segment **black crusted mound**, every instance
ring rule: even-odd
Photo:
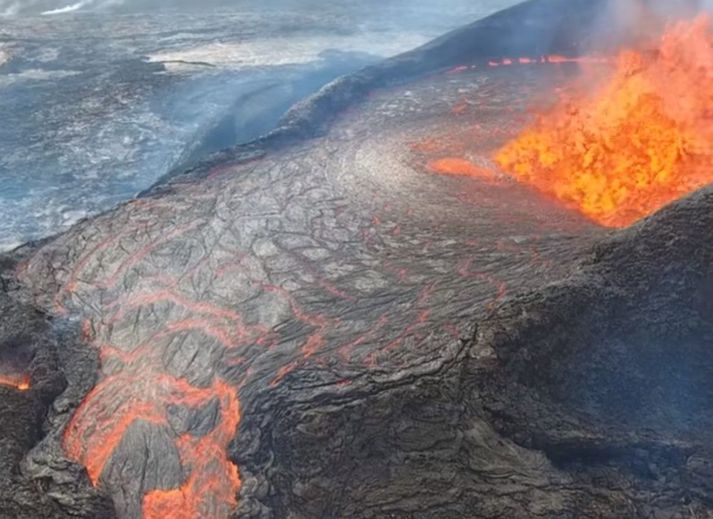
[[[9,258],[2,263],[0,302],[0,356],[3,369],[11,374],[26,373],[31,381],[31,388],[24,392],[0,384],[0,502],[0,518],[31,518],[114,517],[112,502],[91,487],[82,469],[59,458],[51,462],[67,474],[66,480],[56,487],[46,485],[41,473],[31,480],[22,473],[21,466],[28,452],[44,437],[52,434],[47,418],[53,405],[57,408],[69,399],[80,399],[93,385],[97,368],[96,356],[71,329],[52,328],[50,318],[35,308],[18,301],[13,273],[16,262]],[[69,388],[65,376],[75,375],[81,371],[86,381]]]

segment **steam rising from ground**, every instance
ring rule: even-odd
[[[52,0],[0,0],[0,14],[4,16],[10,16],[32,14],[53,15],[74,12],[87,7],[103,8],[125,4],[125,0],[81,0],[77,2],[67,4],[65,0],[60,1]]]
[[[225,9],[187,12],[184,0],[0,0],[0,12],[19,11],[33,14],[3,19],[4,42],[0,43],[0,143],[0,175],[5,183],[0,193],[0,251],[62,231],[81,218],[104,211],[142,191],[167,172],[185,168],[207,154],[253,139],[272,129],[287,108],[336,77],[417,46],[465,23],[514,4],[514,0],[419,0],[364,0],[358,3],[330,0],[221,0]],[[118,13],[132,6],[166,6],[176,9],[143,13]],[[218,0],[192,0],[192,7],[217,5]]]
[[[284,8],[319,12],[319,6],[328,3],[336,5],[352,3],[344,0],[268,0],[261,2],[257,0],[188,0],[0,0],[0,16],[37,15],[58,15],[86,11],[95,11],[137,12],[157,9],[180,10],[192,9],[202,11],[213,8],[234,8],[255,7],[256,5],[269,4],[277,9]],[[409,17],[432,4],[436,10],[435,15],[442,14],[442,10],[448,8],[432,0],[420,1],[414,6],[412,2],[405,2],[401,0],[386,0],[382,2],[366,1],[358,2],[358,7],[367,10],[383,9],[398,5],[403,8],[403,16]],[[495,9],[502,8],[503,4],[514,4],[518,1],[488,0],[479,0],[472,2],[474,9],[488,8],[492,5]]]
[[[45,15],[61,14],[76,11],[89,4],[90,3],[85,1],[81,1],[74,4],[68,5],[64,7],[45,11],[40,14]]]

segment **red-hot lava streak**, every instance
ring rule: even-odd
[[[0,386],[3,386],[13,388],[19,391],[26,391],[30,389],[31,383],[29,375],[14,375],[0,374]]]
[[[608,58],[601,56],[574,56],[552,55],[537,57],[528,57],[493,59],[488,62],[489,67],[509,66],[514,65],[545,64],[560,64],[567,63],[590,64],[606,64],[610,62]]]
[[[193,519],[197,518],[216,519],[228,517],[237,504],[237,497],[241,484],[237,466],[228,459],[228,446],[234,436],[240,420],[240,407],[236,388],[216,376],[206,386],[194,385],[185,379],[165,373],[161,366],[161,357],[172,340],[187,332],[196,332],[228,349],[251,343],[260,344],[259,337],[266,332],[261,327],[244,325],[241,314],[207,302],[193,301],[166,288],[149,294],[133,294],[129,301],[118,300],[119,306],[108,305],[105,319],[84,321],[83,335],[97,347],[103,366],[103,376],[81,403],[64,431],[63,445],[68,457],[84,465],[93,484],[98,485],[108,463],[130,427],[139,422],[170,428],[167,404],[196,410],[212,403],[217,403],[219,411],[211,431],[201,435],[194,435],[189,432],[180,433],[175,442],[185,478],[178,488],[149,490],[141,499],[144,519]],[[191,317],[172,320],[147,340],[134,339],[120,348],[98,339],[97,330],[110,329],[124,319],[133,319],[135,313],[148,306],[171,304],[190,312]],[[75,278],[85,270],[90,259],[102,250],[146,224],[142,222],[137,228],[131,227],[118,236],[110,236],[80,259],[66,286],[55,299],[56,311],[66,314],[62,296],[73,293],[76,288]],[[140,261],[170,238],[174,238],[196,227],[201,222],[192,222],[157,238],[128,256],[120,265],[120,269]],[[97,286],[114,287],[119,279],[118,270],[97,281]]]
[[[467,160],[453,157],[448,157],[441,159],[435,160],[428,162],[428,168],[435,172],[446,175],[467,176],[480,178],[486,180],[495,178],[495,172],[491,169],[479,166]]]
[[[93,483],[97,483],[106,464],[129,427],[138,420],[161,425],[168,425],[165,405],[166,401],[189,407],[199,407],[217,398],[220,408],[220,415],[216,427],[205,436],[195,437],[188,434],[181,435],[177,441],[182,464],[191,471],[187,480],[177,489],[151,491],[144,498],[144,515],[145,519],[213,517],[226,517],[235,505],[240,483],[237,467],[226,459],[226,451],[238,425],[240,412],[235,389],[220,380],[205,388],[198,388],[181,379],[158,373],[149,379],[120,375],[107,377],[92,390],[67,427],[64,444],[68,455],[84,464]],[[119,402],[115,407],[106,408],[106,401]],[[116,398],[116,391],[127,393],[125,398]],[[111,398],[107,398],[106,392],[111,393]]]
[[[588,65],[599,65],[608,64],[612,61],[604,56],[575,56],[553,55],[544,55],[546,56],[489,59],[486,66],[490,68],[523,65],[563,64],[570,63]],[[455,74],[478,69],[479,65],[462,65],[450,69],[447,73]]]
[[[710,145],[713,134],[713,33],[709,17],[703,14],[694,21],[681,21],[669,26],[661,38],[645,50],[627,50],[621,52],[611,76],[592,93],[574,94],[540,116],[534,124],[497,152],[495,159],[499,166],[518,180],[524,182],[574,208],[601,225],[615,227],[626,226],[684,195],[713,182],[713,167]]]

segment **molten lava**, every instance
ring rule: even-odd
[[[0,374],[0,386],[3,386],[13,388],[19,391],[25,391],[29,390],[31,384],[29,375],[12,375]]]
[[[621,228],[654,212],[675,199],[713,182],[713,158],[709,144],[713,135],[713,33],[709,16],[702,15],[695,20],[676,22],[646,51],[621,51],[611,75],[591,93],[574,93],[537,118],[534,124],[497,152],[494,160],[507,173],[574,208],[601,225]]]
[[[445,175],[462,176],[469,176],[479,178],[483,180],[491,180],[495,178],[494,172],[490,169],[482,167],[464,159],[449,157],[429,162],[428,167],[434,172]]]
[[[227,459],[226,451],[240,420],[239,403],[234,389],[224,382],[217,379],[207,388],[198,388],[181,379],[157,373],[150,379],[138,378],[123,374],[107,377],[94,388],[74,415],[65,432],[63,444],[69,457],[84,464],[92,483],[97,484],[114,451],[132,425],[138,421],[164,426],[168,425],[166,401],[196,409],[215,399],[221,408],[216,425],[210,433],[198,437],[185,432],[178,439],[177,445],[182,465],[190,474],[179,488],[163,490],[157,489],[145,494],[143,502],[144,519],[156,519],[170,517],[191,519],[199,517],[212,518],[228,517],[237,502],[236,497],[241,485],[237,466]],[[113,407],[106,407],[107,400],[114,403]]]

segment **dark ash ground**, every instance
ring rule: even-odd
[[[610,233],[516,184],[440,177],[428,173],[413,143],[453,131],[453,109],[465,96],[473,102],[456,120],[460,128],[480,128],[471,153],[483,155],[511,134],[531,92],[551,90],[556,74],[528,69],[434,75],[384,89],[391,77],[446,69],[464,58],[448,50],[526,17],[535,28],[532,41],[508,42],[524,49],[486,48],[483,57],[530,49],[549,31],[550,50],[575,49],[589,16],[577,2],[540,2],[512,11],[412,54],[339,82],[295,110],[272,137],[169,180],[144,197],[78,225],[62,236],[21,250],[6,259],[1,327],[3,356],[32,374],[33,389],[24,393],[2,387],[1,448],[8,476],[0,484],[0,508],[5,517],[140,517],[145,495],[215,478],[226,484],[226,459],[239,468],[241,483],[235,508],[224,500],[225,487],[212,486],[195,497],[204,517],[301,518],[713,517],[711,431],[713,319],[713,190],[701,191],[625,231]],[[223,413],[239,399],[240,425],[225,438]],[[328,113],[348,106],[325,133],[305,142],[295,137],[319,134]],[[191,444],[203,442],[214,457],[191,458]],[[97,477],[95,489],[70,452]]]

